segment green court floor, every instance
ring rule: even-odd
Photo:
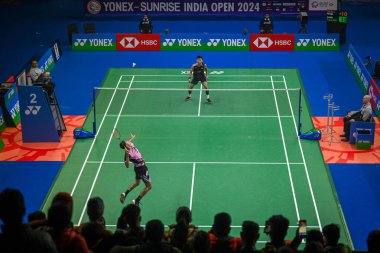
[[[76,225],[87,220],[85,205],[90,197],[101,196],[105,203],[105,216],[108,228],[114,230],[123,205],[119,201],[119,196],[134,180],[134,168],[126,169],[123,163],[124,152],[119,147],[119,141],[111,136],[116,127],[126,139],[131,132],[136,135],[135,143],[147,162],[152,181],[153,188],[142,201],[142,214],[143,224],[154,218],[160,219],[167,225],[175,223],[175,210],[181,206],[189,206],[193,213],[193,223],[205,230],[210,228],[215,214],[222,211],[230,212],[232,219],[232,234],[238,237],[243,220],[254,220],[263,227],[267,218],[275,214],[282,214],[290,220],[289,239],[294,237],[299,219],[307,219],[309,229],[318,229],[329,223],[338,223],[342,229],[341,242],[352,245],[334,188],[322,156],[318,142],[297,139],[299,91],[302,85],[298,71],[294,69],[210,69],[209,82],[212,104],[205,103],[206,97],[199,84],[193,92],[191,101],[185,102],[188,71],[183,69],[110,69],[102,86],[106,89],[97,90],[96,101],[97,135],[95,139],[77,140],[69,157],[54,184],[43,208],[47,210],[56,192],[65,191],[71,193],[75,203],[73,221]],[[303,131],[309,130],[313,126],[304,92],[301,99]],[[91,107],[85,125],[86,129],[92,129],[93,111]],[[127,197],[127,203],[137,196],[143,186],[142,184]],[[260,248],[268,239],[261,230]]]

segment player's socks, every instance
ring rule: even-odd
[[[190,90],[188,91],[189,95],[184,99],[187,101],[191,99],[191,95],[192,91]]]
[[[122,192],[120,195],[120,202],[123,204],[125,200],[126,196],[125,192]]]
[[[138,206],[140,206],[141,196],[138,196],[137,198],[132,201],[132,203]]]

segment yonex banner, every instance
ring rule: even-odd
[[[155,14],[198,15],[206,14],[241,15],[261,15],[265,12],[269,12],[273,14],[298,14],[300,6],[309,7],[309,0],[272,0],[274,1],[258,0],[253,1],[245,0],[203,0],[199,1],[195,0],[176,0],[157,0],[155,1],[147,0],[84,0],[86,13],[93,16],[96,15],[110,15]],[[323,6],[322,2],[317,6]]]
[[[352,45],[353,44],[349,44],[349,49],[347,53],[346,60],[355,77],[359,83],[364,93],[367,94],[369,85],[371,82],[372,78],[370,74],[364,65],[361,59]]]
[[[112,51],[116,50],[116,34],[73,34],[73,37],[72,50],[77,51]]]
[[[374,79],[372,79],[369,85],[368,92],[368,93],[371,97],[371,105],[373,110],[376,114],[379,118],[380,116],[380,100],[379,102],[380,94],[380,90],[376,83]]]
[[[295,38],[294,34],[251,34],[250,37],[250,50],[253,51],[294,51],[294,38]]]
[[[167,35],[161,35],[161,51],[184,51],[188,50],[201,51],[249,51],[249,35],[227,34],[171,34]]]
[[[6,125],[2,110],[0,108],[0,133],[3,132],[6,127]]]
[[[339,34],[296,34],[295,37],[295,51],[338,51],[339,49]]]
[[[51,48],[50,47],[40,59],[39,59],[38,63],[38,67],[44,72],[51,72],[55,65],[55,63]]]
[[[14,123],[17,126],[20,121],[20,111],[19,100],[16,83],[15,82],[12,86],[12,88],[8,90],[4,97],[5,101],[5,104],[6,108],[11,116]]]
[[[116,49],[120,51],[159,51],[160,49],[160,34],[116,34]]]

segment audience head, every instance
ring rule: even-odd
[[[87,204],[87,212],[89,219],[91,222],[95,222],[102,218],[103,217],[104,209],[104,204],[103,200],[99,197],[90,198]]]
[[[313,242],[318,242],[322,244],[323,246],[323,234],[318,230],[310,230],[307,232],[306,241],[307,244]]]
[[[31,62],[31,67],[33,68],[37,68],[38,67],[38,63],[37,60],[33,59]]]
[[[163,223],[159,220],[150,220],[146,225],[145,233],[146,239],[149,242],[159,242],[163,239],[164,235],[164,227]]]
[[[323,234],[325,242],[325,245],[331,246],[335,246],[337,245],[340,238],[340,229],[338,225],[336,224],[330,224],[323,227]]]
[[[377,231],[373,231],[369,234],[367,239],[368,253],[376,253],[380,252],[380,230],[375,230]]]
[[[215,236],[220,238],[228,236],[230,231],[231,222],[231,217],[228,213],[222,212],[217,214],[216,214],[214,218],[213,231],[215,235]]]
[[[53,228],[54,231],[60,231],[64,230],[69,227],[71,223],[71,219],[72,213],[69,207],[69,206],[62,202],[57,202],[50,207],[48,211],[48,221],[49,225]]]
[[[255,244],[259,237],[259,226],[257,223],[250,221],[244,221],[242,225],[242,229],[241,236],[242,239],[244,244],[253,245]]]
[[[186,224],[190,224],[192,220],[192,216],[191,211],[188,207],[183,206],[178,208],[176,214],[176,222],[178,223],[182,221],[185,221]]]
[[[324,248],[322,243],[315,241],[313,241],[307,244],[306,245],[304,249],[304,253],[324,253]]]
[[[60,192],[56,194],[53,199],[51,205],[55,205],[54,204],[59,202],[64,204],[67,205],[71,213],[72,213],[73,209],[73,201],[72,197],[69,193],[65,192]]]
[[[199,231],[194,235],[193,240],[193,252],[196,253],[206,253],[210,252],[211,247],[209,234],[207,232],[203,231]]]
[[[141,210],[139,206],[132,204],[130,204],[123,208],[121,216],[123,222],[124,221],[129,227],[134,227],[132,228],[138,227],[140,226],[141,216],[140,217],[141,211]]]
[[[28,222],[31,222],[41,220],[46,220],[46,216],[44,212],[40,211],[36,211],[31,213],[28,215]]]
[[[272,243],[282,243],[287,235],[287,231],[289,226],[289,220],[283,216],[281,215],[275,215],[271,217],[270,217],[268,221],[266,223],[266,229]]]
[[[0,193],[0,218],[3,222],[6,225],[11,224],[9,225],[22,223],[23,216],[25,215],[26,210],[24,200],[24,198],[22,194],[19,190],[13,189],[6,189],[1,192]]]

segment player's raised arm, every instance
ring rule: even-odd
[[[135,137],[136,136],[131,133],[130,135],[130,139],[128,140],[129,142],[133,141],[133,140]]]

